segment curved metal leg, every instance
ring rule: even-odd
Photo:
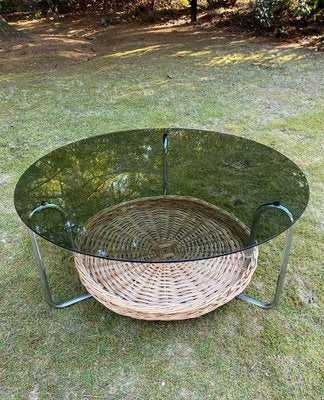
[[[36,262],[43,287],[46,300],[51,307],[58,308],[64,308],[86,299],[87,299],[93,296],[88,293],[82,295],[61,303],[56,303],[53,299],[49,286],[44,266],[41,256],[39,247],[35,233],[29,229],[28,230],[32,245],[32,249]]]
[[[237,298],[244,300],[259,307],[266,309],[272,308],[278,305],[280,300],[281,295],[284,284],[286,274],[290,251],[292,243],[293,235],[292,227],[290,226],[287,231],[285,243],[282,256],[278,279],[277,281],[275,293],[272,302],[268,303],[263,302],[252,298],[244,294],[237,295]],[[274,209],[286,215],[288,218],[291,224],[295,221],[294,220],[292,213],[285,207],[278,202],[273,203],[260,205],[256,211],[253,218],[249,242],[249,246],[255,244],[258,223],[261,215],[265,211],[270,209]],[[248,251],[247,260],[249,259],[249,253]]]
[[[261,301],[252,298],[244,294],[237,295],[237,298],[244,300],[250,303],[265,309],[269,309],[274,307],[278,305],[280,300],[281,295],[284,284],[287,268],[289,257],[290,250],[292,242],[293,234],[292,228],[289,228],[287,232],[286,237],[280,268],[279,275],[273,300],[269,303],[265,303]]]
[[[163,146],[163,195],[167,195],[168,193],[168,166],[167,162],[168,146],[168,134],[164,133],[166,134],[163,134],[163,138],[162,142]]]

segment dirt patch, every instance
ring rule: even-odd
[[[85,18],[71,17],[61,17],[56,20],[47,19],[35,20],[23,20],[12,23],[15,28],[24,35],[20,37],[16,38],[0,43],[0,53],[1,61],[0,73],[12,73],[20,71],[29,71],[53,69],[64,66],[89,60],[107,51],[107,44],[95,39],[101,31],[95,22],[91,22]]]
[[[264,37],[257,37],[253,33],[240,30],[235,27],[214,27],[188,24],[187,18],[183,18],[158,24],[123,23],[106,27],[100,26],[100,15],[83,16],[77,15],[68,15],[56,19],[50,18],[45,18],[37,20],[14,20],[10,23],[22,35],[0,43],[0,75],[33,71],[46,71],[84,62],[105,54],[112,54],[117,49],[128,46],[133,42],[149,45],[169,44],[180,39],[183,43],[201,40],[210,34],[231,40],[236,39],[243,41],[271,42],[277,46],[294,45],[298,47],[311,47],[317,49],[316,37],[311,37],[288,40],[271,39]]]

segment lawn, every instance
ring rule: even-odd
[[[0,227],[1,233],[0,290],[0,335],[1,351],[0,374],[0,399],[40,399],[179,400],[318,399],[324,395],[321,379],[323,375],[321,331],[323,290],[321,282],[323,253],[323,119],[323,54],[294,42],[271,41],[233,32],[172,25],[121,25],[102,29],[86,28],[78,22],[58,23],[40,21],[17,24],[26,37],[2,46],[0,74]],[[266,311],[236,300],[198,319],[167,323],[138,321],[114,314],[92,299],[63,310],[52,310],[44,301],[26,230],[15,213],[13,202],[13,190],[20,175],[35,160],[53,149],[75,140],[116,130],[172,126],[215,130],[242,136],[273,147],[292,159],[307,175],[311,190],[310,203],[304,215],[296,225],[294,242],[287,280],[281,304],[275,309]],[[43,248],[52,287],[58,300],[82,292],[69,255],[43,242]],[[276,277],[283,237],[261,247],[259,266],[246,293],[262,299],[270,299]]]

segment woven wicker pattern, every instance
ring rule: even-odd
[[[85,233],[77,238],[78,247],[86,251],[93,252],[96,248],[98,254],[130,260],[153,260],[161,262],[135,262],[110,260],[77,254],[74,259],[81,281],[90,293],[100,302],[115,312],[135,318],[151,320],[171,320],[193,318],[211,311],[229,301],[242,292],[248,284],[257,265],[257,248],[254,249],[251,260],[246,261],[244,252],[201,260],[189,261],[191,259],[232,251],[247,242],[249,231],[240,221],[224,211],[214,206],[196,199],[172,196],[138,199],[103,210],[88,221],[85,226]],[[185,261],[168,261],[181,259]]]

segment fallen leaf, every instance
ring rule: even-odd
[[[252,370],[257,364],[258,362],[257,360],[251,367],[250,369]]]
[[[29,400],[38,400],[39,398],[38,392],[38,388],[37,386],[30,392],[29,396]]]
[[[160,379],[156,382],[162,387],[164,387],[166,384],[166,382],[161,379]]]

